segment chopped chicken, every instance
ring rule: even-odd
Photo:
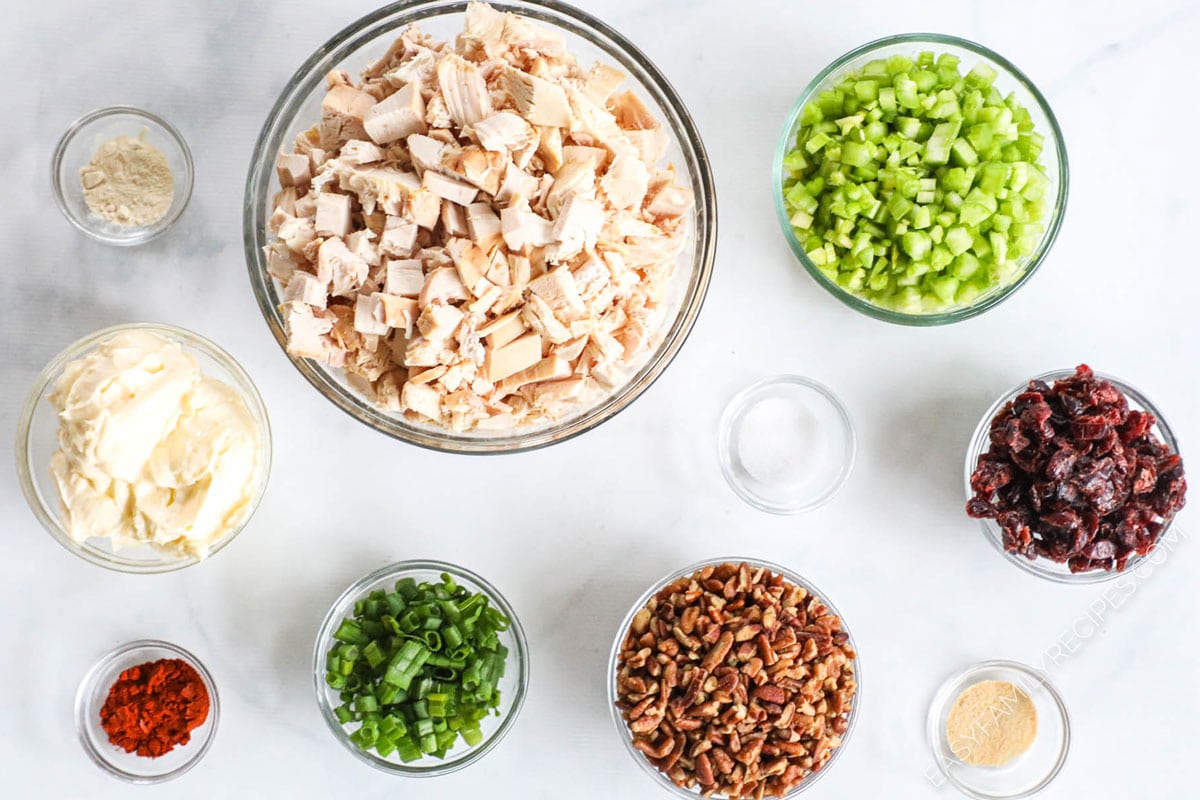
[[[512,98],[520,114],[530,123],[534,125],[562,128],[571,125],[571,113],[566,94],[562,86],[510,67],[504,74],[504,88]]]
[[[403,385],[400,401],[402,408],[408,409],[435,422],[441,420],[441,395],[436,389],[425,384],[420,384],[409,381]]]
[[[276,164],[277,175],[281,186],[306,188],[312,176],[310,161],[306,155],[297,153],[288,154],[284,153],[278,157]]]
[[[516,15],[469,1],[462,34],[452,42],[438,42],[410,25],[356,83],[346,72],[330,72],[319,121],[275,161],[279,187],[268,225],[276,239],[264,248],[268,271],[282,286],[280,297],[290,353],[345,370],[348,383],[383,408],[412,420],[458,431],[499,431],[556,420],[609,391],[644,363],[657,339],[669,284],[692,217],[693,194],[662,161],[671,136],[639,95],[621,88],[627,76],[612,66],[597,63],[585,70],[567,50],[564,36]]]
[[[486,376],[489,381],[496,382],[515,374],[533,365],[541,359],[542,349],[542,341],[538,333],[530,332],[499,348],[493,348],[487,351],[484,367]]]
[[[478,189],[470,184],[465,182],[427,169],[422,179],[422,186],[437,196],[450,202],[465,206],[474,201],[478,193]]]
[[[378,293],[369,294],[359,294],[356,299],[354,322],[354,329],[361,333],[371,335],[386,335],[390,329],[384,318],[383,294]]]
[[[416,82],[409,82],[398,91],[371,107],[364,115],[363,126],[366,132],[376,144],[386,144],[405,138],[411,135],[424,133],[427,129],[425,118],[425,104],[420,84]]]
[[[322,116],[320,130],[320,140],[322,148],[334,150],[347,141],[354,139],[367,139],[367,134],[363,124],[365,114],[375,105],[376,99],[369,94],[346,84],[340,84],[332,87],[327,93],[322,103]]]
[[[492,108],[491,98],[482,74],[478,67],[455,54],[447,54],[438,61],[436,71],[439,89],[453,123],[462,128],[472,125],[491,114]]]
[[[466,300],[469,296],[463,283],[456,271],[450,268],[440,268],[432,270],[427,276],[418,297],[418,303],[422,308],[426,308],[436,301],[446,302]]]
[[[317,277],[324,283],[331,284],[330,295],[349,297],[366,280],[369,270],[367,263],[350,251],[342,239],[335,237],[323,240],[318,251],[318,266]]]
[[[328,287],[313,274],[302,271],[295,271],[287,282],[283,297],[284,304],[297,302],[306,304],[322,309],[326,307],[328,295]]]
[[[517,150],[527,146],[535,139],[535,133],[531,125],[515,113],[508,111],[499,111],[473,124],[473,131],[481,146],[490,151],[503,152]]]
[[[364,165],[383,161],[386,157],[385,151],[372,142],[355,139],[347,142],[341,149],[339,156],[345,162],[356,165]]]
[[[408,297],[417,297],[425,284],[422,261],[418,259],[388,259],[385,263],[385,291],[389,294]]]
[[[405,338],[410,338],[419,315],[419,308],[417,300],[413,298],[401,297],[384,293],[380,298],[383,308],[383,320],[388,327],[404,331]]]
[[[415,222],[395,216],[388,216],[379,243],[379,250],[382,255],[403,258],[412,255],[415,247],[419,228]]]
[[[352,231],[351,209],[351,196],[329,193],[320,193],[316,199],[316,206],[315,229],[317,235],[325,237],[347,237]]]

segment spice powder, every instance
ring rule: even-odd
[[[167,157],[162,151],[147,141],[144,132],[138,137],[123,136],[108,140],[99,146],[88,165],[81,169],[80,176],[85,202],[92,211],[111,222],[124,226],[144,226],[153,224],[167,214],[173,201],[174,180]]]
[[[1028,750],[1036,737],[1038,720],[1036,707],[1028,695],[1021,688],[1009,682],[992,680],[976,683],[963,691],[954,702],[947,719],[946,732],[950,748],[956,757],[968,764],[979,766],[1002,766],[1011,762]]]

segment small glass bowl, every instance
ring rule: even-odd
[[[777,145],[772,169],[773,189],[778,220],[792,252],[817,283],[846,305],[864,314],[887,322],[917,326],[929,326],[953,323],[979,315],[1001,303],[1031,278],[1053,245],[1062,223],[1068,195],[1069,173],[1066,150],[1061,129],[1046,99],[1028,77],[1004,57],[977,43],[957,37],[933,33],[909,33],[886,37],[865,44],[841,56],[817,75],[804,90],[788,117]],[[1041,155],[1051,185],[1047,193],[1054,198],[1054,206],[1044,221],[1045,230],[1036,249],[1019,262],[1017,273],[1009,282],[981,295],[968,305],[931,313],[908,313],[881,307],[849,292],[824,275],[811,260],[794,234],[781,188],[784,178],[783,158],[794,147],[803,108],[822,91],[826,90],[846,73],[860,68],[868,61],[893,55],[914,56],[923,49],[960,57],[964,70],[979,62],[986,63],[997,72],[997,86],[1006,94],[1012,91],[1030,114],[1036,131],[1044,136],[1047,145]]]
[[[1090,584],[1108,581],[1133,570],[1154,553],[1130,556],[1123,571],[1109,570],[1095,570],[1073,574],[1066,564],[1057,563],[1045,558],[1029,559],[1021,555],[1008,552],[1004,547],[1003,531],[994,519],[986,518],[980,520],[985,536],[1009,562],[1034,575],[1061,583]],[[973,496],[970,480],[979,458],[990,446],[989,434],[991,422],[1004,406],[1026,390],[1030,381],[1040,380],[1052,385],[1056,380],[1068,378],[1075,374],[1075,370],[1055,370],[1038,375],[1014,387],[1002,395],[984,414],[977,426],[968,445],[964,470],[964,483],[967,500]],[[1126,382],[1107,374],[1095,372],[1095,378],[1109,381],[1124,394],[1131,409],[1147,411],[1155,416],[1156,424],[1151,430],[1175,454],[1179,453],[1178,443],[1170,427],[1161,413],[1144,394]],[[1173,516],[1167,523],[1159,539],[1166,537],[1174,520]]]
[[[719,423],[718,456],[723,475],[734,492],[747,503],[763,511],[778,514],[794,514],[814,509],[830,501],[848,480],[855,460],[856,440],[853,424],[846,408],[832,391],[813,379],[789,374],[766,378],[739,392],[728,404]]]
[[[832,614],[840,618],[850,646],[856,654],[853,664],[856,689],[847,721],[848,727],[841,737],[841,744],[833,750],[828,761],[785,795],[784,798],[794,798],[813,786],[830,771],[850,740],[860,713],[863,695],[861,658],[852,633],[843,616],[825,594],[800,575],[772,562],[742,557],[728,557],[703,560],[678,570],[656,581],[633,604],[618,628],[611,648],[606,675],[608,707],[619,737],[630,755],[657,784],[677,797],[693,800],[702,796],[698,790],[679,787],[666,775],[654,767],[645,755],[634,747],[629,726],[618,707],[616,679],[621,646],[637,612],[646,606],[652,597],[673,581],[693,574],[708,566],[730,563],[744,563],[753,568],[764,568],[773,573],[781,575],[789,582],[805,589],[824,604]]]
[[[211,747],[219,720],[219,700],[215,682],[205,666],[191,653],[171,643],[146,639],[125,644],[103,656],[85,675],[78,689],[75,702],[75,719],[78,736],[85,751],[94,763],[115,777],[134,784],[151,784],[165,782],[186,773],[199,762]],[[193,667],[202,679],[208,692],[210,703],[209,714],[204,723],[192,731],[190,741],[157,758],[138,756],[111,744],[100,722],[100,713],[111,687],[124,669],[162,659],[180,659]]]
[[[979,800],[1013,800],[1032,796],[1046,787],[1060,771],[1069,752],[1070,730],[1068,711],[1059,693],[1040,671],[1014,661],[994,660],[973,665],[945,682],[933,697],[928,718],[928,736],[938,768],[961,793]],[[1038,716],[1036,737],[1029,750],[1007,765],[996,767],[974,766],[961,761],[952,753],[946,732],[947,719],[955,701],[964,690],[980,682],[993,680],[1010,682],[1023,690],[1034,703]]]
[[[67,364],[89,353],[105,340],[123,331],[144,330],[179,343],[185,351],[197,359],[204,374],[221,380],[239,392],[259,429],[261,456],[257,489],[244,519],[235,529],[212,544],[205,556],[209,557],[225,547],[247,526],[265,493],[272,459],[272,438],[267,412],[261,397],[249,376],[233,357],[214,343],[185,329],[159,323],[132,323],[109,327],[83,337],[58,354],[40,373],[26,398],[18,423],[16,450],[18,474],[25,499],[40,523],[66,549],[89,562],[112,570],[130,573],[159,573],[171,571],[201,563],[197,557],[170,554],[148,545],[116,549],[108,539],[91,538],[82,542],[76,541],[61,522],[57,488],[50,472],[50,459],[58,447],[58,415],[46,398]]]
[[[478,761],[500,743],[518,717],[528,692],[529,676],[528,647],[524,631],[515,612],[498,590],[480,576],[462,567],[434,560],[409,560],[388,565],[365,576],[347,588],[334,602],[323,622],[315,641],[313,656],[313,677],[317,701],[326,724],[337,740],[360,761],[384,772],[405,777],[433,777],[453,773]],[[352,614],[355,602],[376,589],[390,589],[401,578],[412,578],[418,582],[438,582],[443,572],[451,575],[457,583],[473,592],[483,593],[494,607],[511,621],[508,629],[500,634],[500,641],[509,651],[505,672],[499,684],[502,701],[501,716],[489,715],[481,722],[484,739],[476,746],[467,746],[460,740],[444,760],[429,756],[404,764],[394,755],[386,759],[375,753],[362,751],[349,738],[350,731],[338,721],[333,710],[341,704],[338,693],[325,682],[327,653],[334,642],[333,634],[344,618]]]
[[[52,181],[56,203],[66,218],[78,229],[92,238],[109,245],[128,246],[145,243],[164,233],[181,216],[189,201],[193,186],[193,162],[189,148],[179,131],[163,119],[147,111],[127,106],[114,106],[93,111],[71,124],[57,144],[52,161]],[[89,164],[97,148],[105,142],[119,136],[139,137],[143,135],[148,143],[159,149],[167,158],[174,180],[172,204],[159,220],[147,225],[123,225],[110,221],[91,211],[84,198],[80,170]]]

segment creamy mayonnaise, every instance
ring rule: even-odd
[[[177,343],[158,334],[137,330],[119,333],[101,343],[94,351],[66,365],[49,398],[59,414],[58,449],[51,458],[51,471],[58,487],[64,525],[77,542],[92,537],[108,537],[116,547],[148,544],[174,554],[203,557],[213,543],[236,528],[246,517],[255,492],[262,453],[258,426],[241,395],[225,383],[202,374],[198,362]]]

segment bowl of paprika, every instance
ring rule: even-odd
[[[77,731],[85,752],[97,765],[115,777],[136,784],[160,783],[181,776],[200,761],[211,745],[218,722],[219,706],[215,684],[210,673],[194,655],[175,645],[159,640],[140,640],[125,644],[103,656],[86,674],[76,695],[75,714]]]

